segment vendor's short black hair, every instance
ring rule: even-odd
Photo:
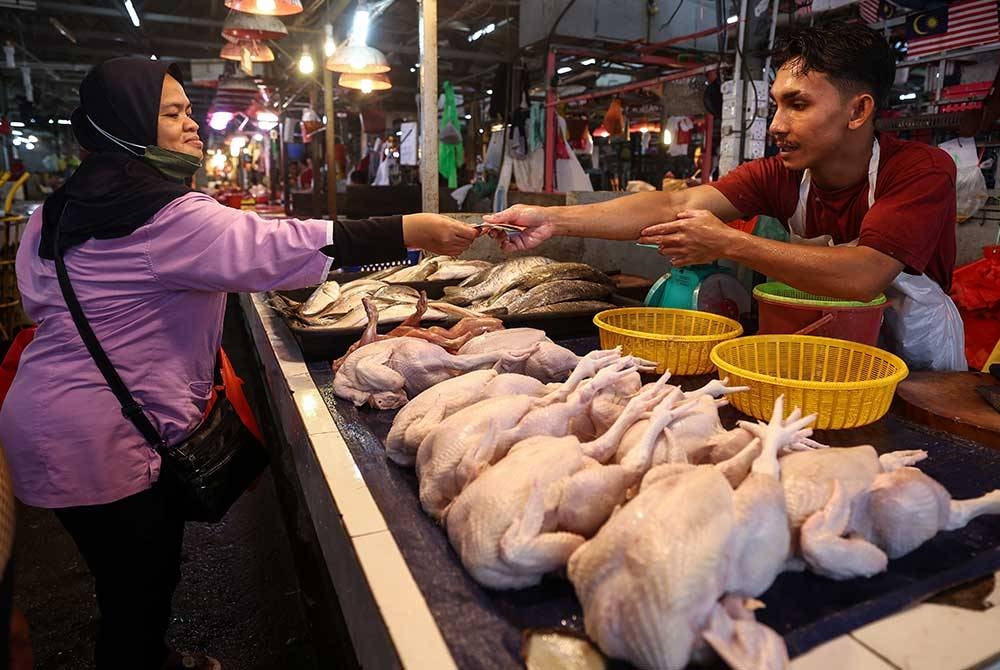
[[[837,22],[808,27],[804,26],[793,28],[777,43],[773,58],[776,69],[790,63],[795,75],[804,75],[812,71],[823,73],[843,92],[852,95],[862,91],[871,93],[877,109],[884,107],[895,76],[895,56],[893,50],[880,33],[858,23]]]

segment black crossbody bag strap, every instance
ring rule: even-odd
[[[58,281],[62,294],[79,333],[91,356],[120,404],[123,416],[131,422],[151,445],[158,449],[165,448],[166,443],[144,412],[142,406],[137,403],[118,374],[98,340],[86,318],[68,277],[60,244],[60,225],[68,203],[66,202],[56,224],[53,247],[53,252]]]

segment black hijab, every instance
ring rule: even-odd
[[[152,216],[170,202],[192,190],[187,185],[169,178],[139,158],[146,146],[156,144],[160,102],[164,78],[168,73],[183,84],[182,73],[177,65],[135,57],[123,57],[106,61],[92,68],[79,86],[80,104],[71,117],[72,127],[78,142],[90,152],[67,182],[46,199],[43,209],[43,225],[38,253],[41,258],[52,259],[55,228],[61,216],[60,231],[61,248],[65,250],[91,239],[107,239],[125,237],[147,223]],[[100,132],[94,125],[122,141],[123,147]]]

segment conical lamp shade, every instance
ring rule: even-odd
[[[275,16],[285,16],[299,13],[303,11],[303,6],[300,0],[225,0],[225,6],[233,10],[255,14]]]
[[[345,88],[349,88],[362,91],[366,93],[373,91],[381,91],[391,89],[391,83],[388,77],[384,74],[379,73],[367,74],[343,73],[339,79],[339,85]]]
[[[281,20],[274,17],[250,14],[239,12],[231,12],[224,21],[222,35],[226,38],[264,40],[279,39],[288,35],[288,30]]]
[[[384,54],[377,50],[364,44],[356,44],[350,41],[348,44],[337,49],[332,56],[327,59],[325,63],[326,69],[336,72],[355,74],[367,74],[386,73],[391,69]]]
[[[273,51],[267,46],[255,40],[249,40],[235,43],[227,42],[223,47],[220,53],[220,57],[227,60],[240,61],[242,58],[242,51],[245,47],[250,53],[250,60],[253,62],[274,62],[274,56]]]

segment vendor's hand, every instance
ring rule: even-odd
[[[673,266],[678,267],[712,262],[722,257],[734,234],[739,234],[707,210],[685,210],[677,213],[677,220],[648,227],[641,231],[640,244],[658,244],[660,254],[669,257]]]
[[[501,212],[494,214],[487,214],[483,216],[484,222],[494,224],[506,224],[516,226],[523,229],[520,233],[509,235],[505,231],[493,230],[489,232],[490,236],[497,241],[503,251],[519,251],[533,248],[553,236],[555,229],[554,224],[549,219],[546,208],[542,207],[517,204]]]
[[[419,248],[435,253],[456,256],[465,251],[477,237],[478,230],[468,225],[440,214],[420,213],[403,216],[403,235],[405,246]]]

